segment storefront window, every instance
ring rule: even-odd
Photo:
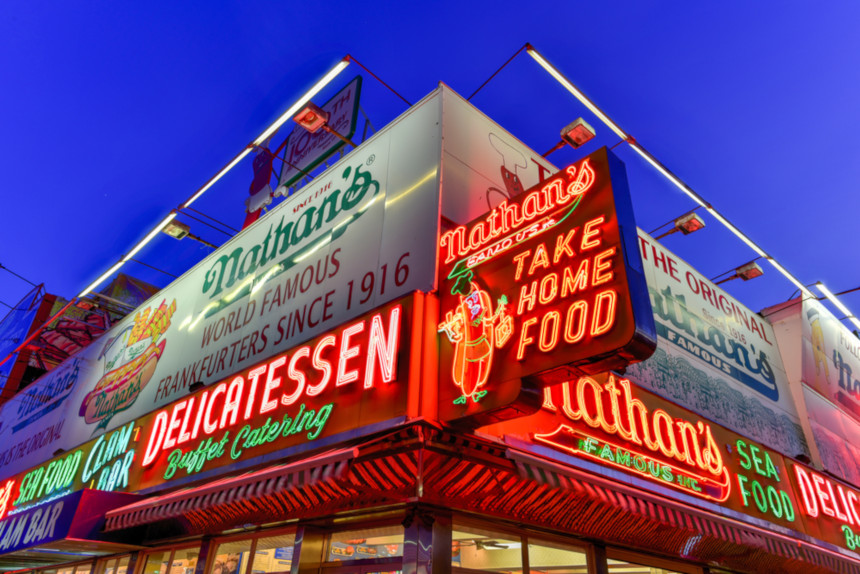
[[[327,561],[332,562],[337,562],[357,560],[376,560],[389,558],[402,557],[403,553],[404,532],[401,525],[338,532],[331,535],[329,542]]]
[[[147,553],[141,560],[143,568],[140,574],[193,574],[196,567],[199,554],[199,547],[195,546],[194,547],[178,548],[170,548]]]
[[[530,571],[535,572],[558,574],[578,574],[587,572],[587,556],[584,550],[548,541],[534,541],[529,538],[528,551]]]
[[[148,554],[145,559],[142,574],[167,574],[167,565],[168,565],[171,552],[169,551],[162,552],[157,552]]]
[[[252,538],[226,540],[218,544],[213,561],[209,569],[209,574],[288,574],[291,570],[295,539],[295,532],[283,532],[276,535],[260,536]],[[168,574],[183,574],[174,570]],[[184,574],[194,574],[192,570]]]
[[[522,542],[518,536],[464,525],[455,524],[452,533],[452,567],[455,572],[460,569],[517,574],[522,574]]]
[[[107,558],[99,561],[99,569],[96,571],[102,574],[127,574],[128,566],[130,558],[128,554],[124,556]]]
[[[250,557],[251,547],[253,539],[242,539],[244,540],[231,541],[223,543],[218,546],[210,574],[243,574],[247,569],[247,565]]]
[[[650,566],[638,564],[624,560],[620,560],[608,559],[609,570],[614,574],[694,574],[702,571],[696,567],[683,568],[675,569],[671,567],[654,566]]]
[[[270,537],[257,539],[252,568],[252,574],[288,574],[291,569],[295,538],[293,533]]]
[[[75,570],[75,574],[89,574],[92,570],[92,563],[88,563],[84,564],[81,564],[77,566]]]

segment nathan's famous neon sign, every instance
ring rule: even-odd
[[[163,452],[169,451],[163,478],[169,479],[181,468],[189,474],[201,471],[206,462],[218,459],[228,453],[232,459],[239,459],[247,449],[276,442],[283,438],[303,433],[308,440],[315,440],[322,433],[336,404],[331,401],[315,409],[300,401],[303,397],[310,399],[335,392],[342,387],[370,390],[378,383],[390,383],[396,379],[401,327],[402,304],[389,308],[387,319],[382,312],[315,339],[315,344],[302,346],[197,394],[158,411],[147,437],[142,466],[151,466]],[[266,421],[254,427],[249,421],[258,417]]]
[[[561,414],[577,426],[562,423],[550,434],[533,434],[533,439],[562,451],[653,480],[695,496],[718,502],[727,501],[731,488],[729,474],[709,425],[700,420],[695,422],[673,417],[662,409],[649,410],[640,400],[634,397],[629,380],[609,375],[604,385],[589,377],[581,377],[575,382],[566,382],[560,385],[561,399],[559,406],[554,398],[550,388],[545,389],[544,409]]]
[[[544,215],[549,214],[573,202],[570,211],[574,210],[581,196],[591,188],[595,180],[595,173],[586,159],[577,174],[576,166],[570,166],[564,172],[572,181],[566,182],[567,177],[561,176],[554,178],[541,188],[528,194],[520,204],[504,201],[482,220],[473,225],[467,235],[467,226],[460,226],[443,234],[440,240],[440,247],[445,248],[445,264],[451,263],[458,257],[464,257],[486,246],[495,239],[510,234]],[[515,237],[506,237],[489,248],[481,255],[475,256],[468,266],[470,267],[489,257],[494,256],[531,236],[557,224],[558,220],[548,218],[528,228],[530,231]]]

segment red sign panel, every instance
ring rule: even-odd
[[[413,344],[420,343],[412,330],[419,328],[423,296],[417,295],[384,306],[286,353],[249,368],[217,384],[211,385],[148,416],[142,427],[138,457],[135,467],[141,473],[136,488],[141,489],[164,481],[190,475],[283,449],[316,441],[406,415],[410,380],[410,355]]]
[[[529,449],[541,449],[567,462],[597,469],[608,468],[642,480],[642,485],[668,489],[669,493],[682,494],[804,532],[799,496],[795,494],[790,473],[782,456],[638,387],[629,380],[609,374],[582,378],[545,388],[542,408],[534,415],[482,428],[482,432],[503,436],[510,442]]]
[[[528,377],[527,388],[621,367],[650,356],[655,346],[654,325],[636,243],[636,234],[623,165],[604,148],[499,206],[469,224],[445,231],[440,239],[441,278],[440,365],[440,415],[447,420],[471,416],[484,421],[493,417],[487,414],[522,398],[521,379]]]

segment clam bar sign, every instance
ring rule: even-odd
[[[75,514],[80,493],[76,493],[68,497],[64,497],[42,505],[8,516],[0,522],[0,553],[6,553],[48,542],[63,538],[68,531]]]

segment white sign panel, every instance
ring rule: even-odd
[[[178,279],[57,370],[34,383],[32,397],[18,395],[0,411],[4,424],[0,432],[0,476],[6,476],[40,463],[59,448],[71,448],[187,394],[195,382],[211,383],[281,352],[398,297],[416,290],[432,291],[435,287],[439,207],[439,95],[434,93],[398,119]]]
[[[804,396],[811,426],[819,451],[822,462],[828,469],[855,484],[860,484],[860,470],[856,461],[860,460],[860,340],[819,302],[812,299],[804,299],[800,308],[800,318],[802,337],[802,379],[805,384]]]
[[[514,196],[548,178],[558,170],[553,165],[502,128],[461,97],[442,85],[443,121],[442,127],[444,144],[442,152],[444,191],[442,199],[442,216],[458,224],[465,224],[490,210],[506,199]]]
[[[808,455],[808,449],[789,387],[773,328],[767,321],[741,304],[640,229],[640,247],[659,339],[657,352],[647,361],[628,368],[627,373],[643,386],[709,419],[791,456]]]

